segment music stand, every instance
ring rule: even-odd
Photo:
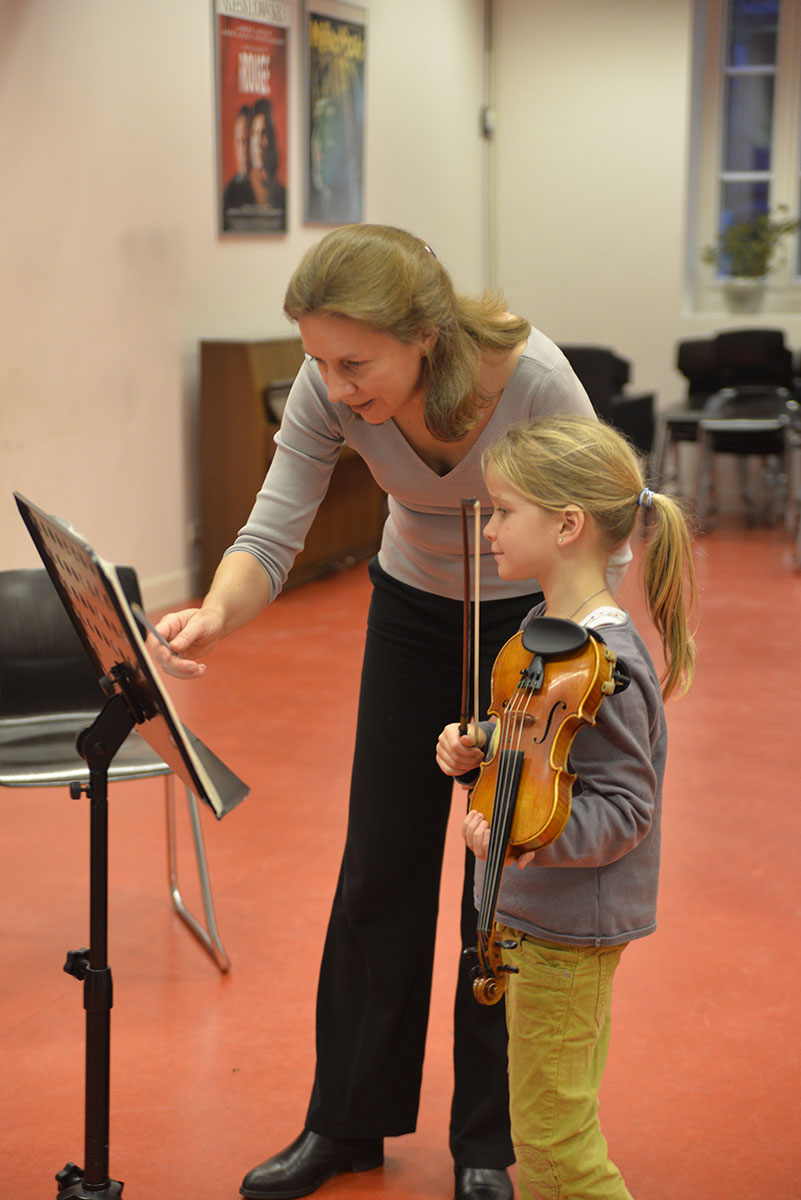
[[[64,970],[83,981],[86,1022],[85,1163],[83,1169],[70,1162],[56,1175],[58,1200],[113,1200],[122,1194],[123,1183],[109,1178],[109,1111],[111,972],[107,960],[108,893],[108,767],[135,724],[141,735],[198,797],[210,806],[219,820],[244,799],[250,789],[183,725],[159,679],[113,565],[103,560],[67,522],[49,515],[15,492],[17,506],[55,587],[91,661],[107,699],[96,719],[77,739],[77,751],[89,766],[89,785],[70,784],[71,795],[76,798],[85,793],[90,801],[90,948],[68,952]]]

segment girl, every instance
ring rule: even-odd
[[[504,961],[518,972],[508,975],[506,1009],[509,1038],[510,1113],[522,1200],[626,1200],[630,1195],[616,1166],[609,1160],[598,1118],[598,1092],[608,1050],[612,978],[626,944],[655,930],[662,785],[667,744],[663,698],[690,685],[695,657],[687,616],[696,599],[690,539],[684,516],[674,500],[645,488],[638,460],[628,443],[609,426],[565,417],[510,430],[484,456],[485,476],[495,509],[485,531],[502,580],[537,577],[547,598],[528,615],[568,619],[597,629],[632,674],[628,689],[605,698],[594,725],[580,728],[570,753],[570,770],[576,773],[571,814],[562,835],[550,845],[524,855],[504,871],[496,914],[503,938],[515,947],[504,951]],[[639,508],[648,508],[656,527],[645,556],[645,585],[649,611],[661,638],[666,662],[662,691],[651,658],[632,621],[608,592],[605,575],[611,550],[630,537]],[[449,724],[438,740],[437,761],[447,775],[460,776],[479,765],[492,727],[484,721],[474,737]],[[475,810],[465,817],[463,836],[479,861],[487,858],[489,823]],[[484,863],[476,865],[476,891],[480,899]]]

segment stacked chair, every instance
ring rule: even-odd
[[[750,517],[757,518],[757,505],[749,479],[748,459],[758,456],[763,462],[762,483],[768,501],[763,507],[768,515],[774,518],[786,500],[794,501],[788,484],[792,446],[791,434],[797,413],[795,372],[792,352],[785,344],[783,330],[758,328],[724,330],[709,338],[687,339],[677,343],[676,367],[687,379],[687,393],[682,403],[659,414],[653,458],[655,484],[662,487],[678,473],[677,447],[682,443],[698,443],[696,498],[700,527],[704,527],[715,504],[715,455],[723,453],[737,456],[741,493]]]
[[[698,427],[698,477],[696,502],[698,526],[703,531],[707,524],[713,500],[715,456],[722,453],[735,456],[738,469],[740,493],[750,523],[755,523],[761,515],[772,524],[784,513],[789,524],[793,521],[794,499],[791,486],[793,446],[791,436],[798,405],[789,389],[782,387],[771,388],[753,384],[740,387],[723,389],[710,398],[701,415]],[[758,496],[749,472],[749,462],[754,456],[763,460]]]
[[[653,448],[655,428],[655,396],[653,392],[628,393],[623,390],[630,380],[630,362],[606,347],[591,345],[562,345],[561,348],[584,387],[595,410],[601,419],[619,429],[646,457],[650,457]]]

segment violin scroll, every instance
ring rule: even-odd
[[[500,940],[496,925],[490,933],[479,932],[477,949],[464,952],[468,954],[475,954],[478,960],[474,975],[473,986],[474,997],[479,1003],[489,1006],[499,1002],[505,990],[507,975],[519,972],[517,968],[504,963],[501,951],[505,949],[515,949],[518,945],[517,941],[509,939]]]

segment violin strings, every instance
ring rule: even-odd
[[[521,746],[529,697],[525,688],[519,685],[512,697],[508,708],[502,719],[499,744],[495,753],[500,755],[492,824],[479,917],[479,930],[490,933],[494,918],[497,899],[505,860],[511,813],[515,802],[514,773],[514,754]]]

